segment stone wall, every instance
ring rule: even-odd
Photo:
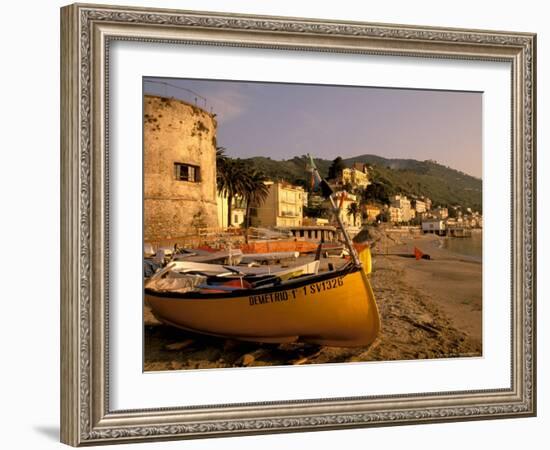
[[[198,226],[217,227],[216,182],[216,121],[210,114],[195,106],[175,99],[153,96],[144,96],[144,241],[150,241],[176,238],[190,233],[190,229]],[[175,163],[192,165],[200,168],[200,181],[195,182],[177,180]]]

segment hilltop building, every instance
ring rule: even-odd
[[[293,227],[302,226],[303,218],[303,206],[304,188],[284,182],[277,182],[269,181],[265,183],[269,188],[269,192],[265,201],[260,205],[251,205],[251,222],[252,226],[261,227]]]
[[[411,205],[417,213],[423,213],[427,211],[427,205],[425,201],[418,199],[411,201]]]
[[[194,227],[216,227],[218,223],[217,216],[216,185],[216,151],[215,140],[217,123],[212,115],[193,105],[176,99],[156,96],[146,95],[144,101],[144,241],[149,241],[169,239],[184,236]]]
[[[367,165],[360,163],[354,163],[352,168],[344,168],[337,178],[335,180],[335,186],[344,186],[349,185],[352,189],[365,188],[370,184]]]
[[[415,210],[411,208],[411,202],[406,196],[402,195],[395,195],[390,198],[390,217],[395,217],[399,220],[390,219],[394,222],[407,222],[411,220],[415,217]],[[392,213],[392,208],[401,210],[399,213],[393,211]]]

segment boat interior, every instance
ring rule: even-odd
[[[157,290],[151,285],[145,287],[145,292],[151,295],[166,297],[189,298],[201,298],[240,297],[250,295],[259,295],[285,289],[289,289],[298,288],[314,282],[320,282],[349,274],[361,270],[361,267],[356,265],[351,261],[338,269],[318,274],[301,274],[286,280],[274,274],[259,275],[255,274],[231,278],[216,276],[206,276],[206,281],[196,286],[196,289],[185,292],[180,292]],[[204,278],[204,274],[196,273],[195,276]]]

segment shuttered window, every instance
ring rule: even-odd
[[[200,167],[193,165],[181,163],[175,163],[175,176],[176,180],[182,181],[193,182],[200,182],[201,180],[200,171]]]

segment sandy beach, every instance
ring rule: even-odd
[[[482,355],[482,265],[478,259],[451,252],[441,246],[441,238],[433,235],[412,236],[405,233],[379,239],[373,250],[373,271],[370,277],[380,312],[382,327],[379,337],[371,346],[351,348],[327,347],[302,343],[282,344],[263,344],[243,342],[188,333],[159,323],[152,315],[148,307],[144,306],[144,371],[308,364],[466,357]],[[332,263],[336,265],[343,264],[346,260],[331,258],[322,260],[322,270]],[[430,255],[430,259],[415,260],[414,247]],[[301,257],[303,261],[313,257]]]

